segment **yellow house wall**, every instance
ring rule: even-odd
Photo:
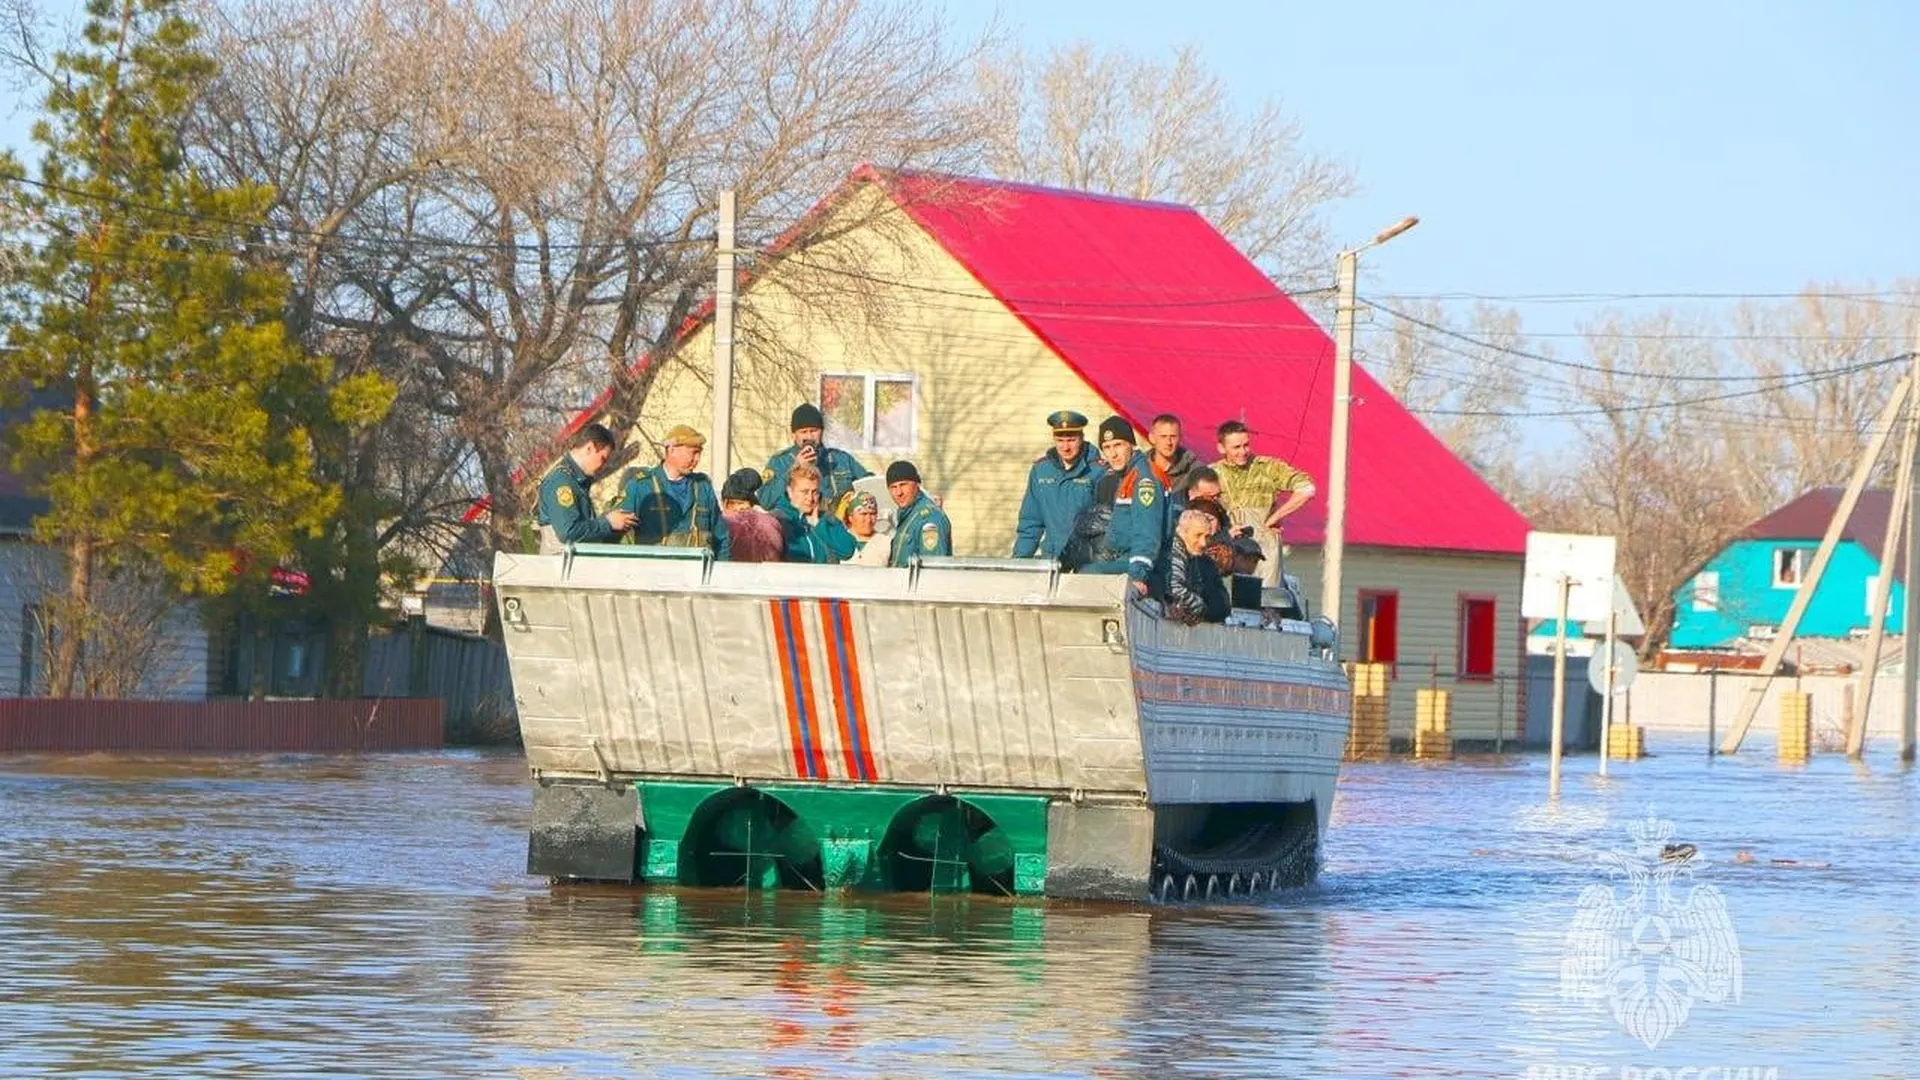
[[[1096,424],[1113,409],[949,255],[870,189],[850,201],[842,215],[860,215],[864,225],[794,257],[780,259],[742,291],[737,302],[732,467],[763,468],[772,455],[790,443],[789,418],[797,403],[819,401],[819,377],[825,373],[907,374],[917,379],[913,446],[899,451],[852,452],[876,474],[898,457],[914,461],[928,490],[939,495],[952,522],[956,555],[1009,555],[1028,469],[1052,443],[1045,417],[1055,409],[1075,408]],[[688,423],[712,435],[712,364],[711,328],[703,328],[664,360],[629,439],[653,443],[675,424]],[[635,461],[651,465],[659,455],[651,448],[639,450]],[[714,471],[711,450],[703,467]]]
[[[1432,685],[1452,691],[1453,739],[1492,742],[1503,721],[1505,738],[1511,743],[1519,732],[1525,671],[1523,624],[1519,610],[1524,565],[1521,558],[1360,548],[1348,550],[1344,559],[1342,610],[1337,624],[1342,628],[1341,656],[1354,661],[1358,646],[1357,602],[1362,589],[1399,592],[1398,657],[1390,693],[1390,734],[1410,740],[1414,727],[1415,690]],[[1461,680],[1457,676],[1459,601],[1465,595],[1494,596],[1499,627],[1494,681]],[[1320,550],[1316,547],[1296,547],[1287,558],[1286,571],[1299,577],[1309,605],[1318,610],[1320,591]]]

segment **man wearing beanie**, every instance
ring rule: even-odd
[[[1146,594],[1149,579],[1169,536],[1166,490],[1156,478],[1148,457],[1137,448],[1134,429],[1127,420],[1114,414],[1101,423],[1098,430],[1101,453],[1107,467],[1120,481],[1113,487],[1111,521],[1106,539],[1114,557],[1082,566],[1081,573],[1125,573],[1137,593]]]
[[[792,445],[776,453],[769,461],[763,473],[762,493],[780,494],[786,490],[788,472],[797,461],[811,464],[821,472],[821,505],[833,506],[855,481],[871,475],[870,471],[846,451],[826,446],[823,441],[824,417],[819,407],[806,403],[795,408],[791,417],[790,427],[794,441]]]
[[[1087,453],[1084,432],[1088,418],[1071,410],[1058,410],[1047,417],[1055,445],[1032,464],[1018,517],[1013,558],[1043,557],[1056,560],[1065,548],[1081,511],[1092,503],[1096,482],[1105,469]]]
[[[662,464],[630,476],[624,482],[621,508],[635,517],[626,539],[634,544],[708,548],[719,559],[731,559],[731,533],[710,479],[696,469],[704,449],[705,436],[689,426],[679,425],[670,430],[662,443]]]
[[[888,566],[907,567],[915,557],[952,555],[950,522],[943,510],[924,493],[917,468],[910,461],[896,460],[887,467],[885,477],[891,496],[899,509],[897,522],[893,534]]]

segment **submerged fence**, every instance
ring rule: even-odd
[[[0,698],[0,752],[264,752],[389,751],[439,748],[444,745],[444,704],[430,698],[367,698],[351,700],[236,700],[175,701]]]

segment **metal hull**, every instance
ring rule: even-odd
[[[919,860],[946,867],[933,881],[1049,894],[1145,897],[1172,871],[1203,872],[1236,814],[1253,833],[1290,820],[1288,858],[1298,863],[1302,828],[1313,848],[1324,830],[1348,723],[1348,685],[1339,665],[1310,647],[1305,633],[1164,623],[1124,600],[1125,583],[1117,577],[1060,575],[1027,561],[932,560],[911,570],[716,563],[663,549],[625,548],[546,556],[498,555],[495,580],[529,765],[538,783],[530,872],[569,876],[750,882],[899,888]],[[751,848],[777,832],[787,850]],[[1242,845],[1236,867],[1265,856]]]

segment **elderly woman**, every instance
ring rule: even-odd
[[[879,504],[874,494],[856,489],[845,494],[840,501],[839,513],[854,541],[855,547],[854,554],[842,560],[844,564],[883,567],[888,565],[890,543],[887,539],[878,537]]]
[[[1217,523],[1212,515],[1202,510],[1188,508],[1179,518],[1166,563],[1167,574],[1161,598],[1167,617],[1189,625],[1205,622],[1223,622],[1231,612],[1231,599],[1219,568],[1206,552]]]

